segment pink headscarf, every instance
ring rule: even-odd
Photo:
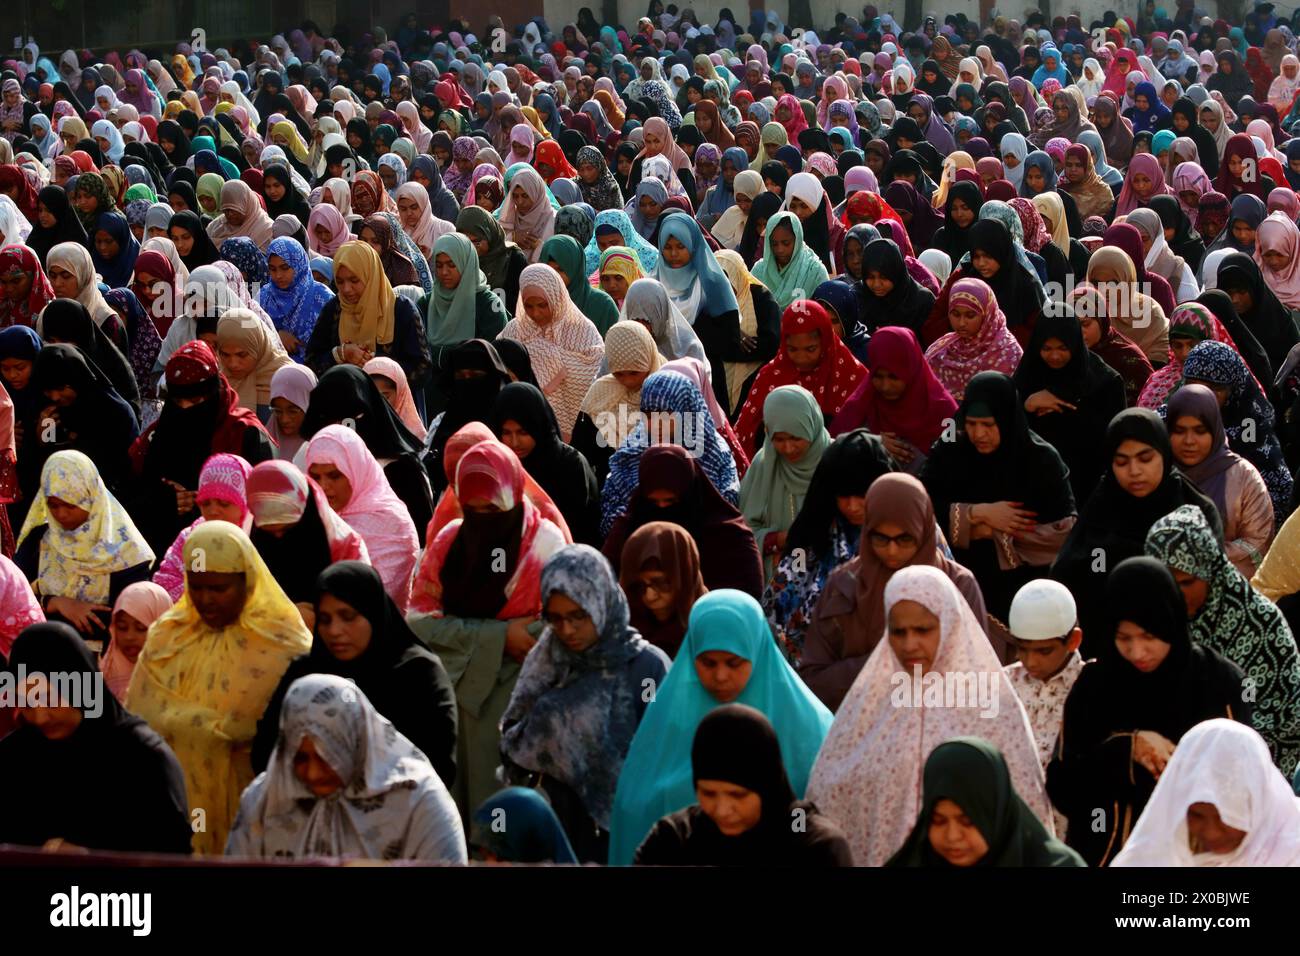
[[[1116,203],[1116,216],[1126,215],[1135,209],[1143,206],[1156,196],[1174,192],[1165,180],[1163,171],[1154,155],[1147,153],[1138,153],[1133,156],[1129,164],[1122,189]],[[1139,197],[1132,187],[1132,179],[1139,174],[1145,175],[1152,181],[1152,189],[1145,199]]]
[[[123,612],[147,627],[173,606],[173,600],[166,590],[154,582],[135,582],[121,592],[113,608],[112,615]],[[135,664],[120,651],[116,642],[110,640],[107,651],[100,660],[100,670],[110,691],[119,702],[125,702],[125,696],[131,680]]]
[[[959,305],[978,310],[982,320],[978,332],[969,339],[951,331],[938,339],[926,350],[926,358],[938,378],[955,400],[961,401],[966,386],[974,375],[982,371],[993,370],[1009,375],[1013,374],[1023,354],[1022,347],[1008,329],[1005,317],[991,288],[979,278],[965,278],[957,281],[950,290],[949,311]]]
[[[333,204],[322,202],[311,211],[307,225],[308,246],[310,251],[332,259],[337,250],[346,242],[353,238],[342,214]],[[316,225],[325,225],[331,232],[332,238],[328,243],[322,242],[315,233]]]
[[[1175,168],[1171,187],[1178,196],[1180,205],[1184,213],[1188,216],[1191,223],[1195,227],[1199,210],[1199,203],[1195,206],[1186,205],[1181,196],[1182,191],[1194,191],[1198,193],[1198,198],[1213,190],[1213,184],[1203,168],[1197,162],[1183,162]]]
[[[1272,212],[1258,227],[1254,257],[1267,285],[1284,305],[1291,309],[1300,308],[1300,230],[1295,221],[1282,212]],[[1264,252],[1281,251],[1286,257],[1286,262],[1282,270],[1274,270],[1263,257]]]
[[[368,375],[380,375],[393,382],[397,392],[394,410],[409,430],[422,440],[426,437],[426,431],[415,405],[406,374],[399,364],[390,358],[382,356],[374,357],[364,365],[363,370]]]
[[[317,432],[307,445],[303,461],[307,468],[317,464],[331,464],[349,480],[352,492],[348,503],[336,511],[364,540],[373,565],[381,576],[386,590],[404,614],[411,598],[411,579],[419,546],[416,530],[406,506],[394,493],[380,465],[355,431],[343,425],[330,425]]]
[[[246,501],[246,481],[252,466],[240,456],[227,453],[219,453],[208,458],[200,472],[195,502],[215,499],[237,506],[240,510],[239,524],[246,533],[251,530],[251,517]],[[163,588],[173,602],[179,600],[185,588],[184,548],[190,533],[206,520],[202,516],[178,534],[153,576],[153,582]]]
[[[0,655],[7,656],[16,637],[29,625],[44,622],[45,618],[31,586],[23,574],[9,558],[0,554]]]

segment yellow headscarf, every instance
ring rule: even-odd
[[[758,334],[758,326],[752,291],[753,286],[763,287],[761,282],[750,273],[741,255],[733,250],[721,250],[714,255],[727,277],[738,302],[741,333],[752,338]],[[728,400],[731,411],[737,409],[743,396],[743,387],[749,376],[761,366],[763,362],[724,362],[724,368],[728,389]]]
[[[186,104],[179,100],[173,100],[168,102],[164,110],[164,119],[174,120],[186,109]]]
[[[250,751],[257,724],[291,660],[309,651],[312,638],[298,611],[269,571],[246,534],[238,526],[222,521],[204,521],[191,532],[184,547],[184,567],[208,572],[243,573],[247,595],[237,623],[216,631],[204,623],[191,599],[188,586],[178,603],[153,623],[136,665],[127,696],[129,710],[145,719],[168,742],[184,771],[195,833],[192,844],[197,854],[221,855],[243,791],[253,778]]]
[[[173,56],[171,61],[172,71],[179,86],[187,90],[191,87],[194,77],[194,72],[186,57],[182,54],[178,53]]]
[[[293,155],[301,162],[306,162],[308,158],[308,149],[301,137],[295,125],[290,121],[284,120],[273,125],[271,129],[271,135],[273,139],[277,134],[284,137]]]
[[[544,139],[551,139],[551,134],[542,123],[539,115],[534,107],[530,106],[521,107],[521,113],[537,133]]]
[[[343,244],[334,255],[335,276],[340,266],[346,267],[360,278],[364,285],[363,295],[357,303],[349,305],[340,295],[339,340],[341,344],[357,344],[373,352],[376,345],[387,345],[393,341],[396,294],[383,269],[382,262],[372,246],[363,241],[353,240]]]
[[[40,545],[36,589],[43,596],[56,596],[103,604],[109,603],[111,573],[153,562],[155,555],[123,507],[107,488],[95,464],[82,452],[66,450],[54,453],[46,461],[41,473],[40,491],[33,501],[17,541],[20,546],[30,532],[44,524],[47,528]],[[47,501],[51,496],[89,512],[87,522],[70,531],[64,529],[49,513]]]

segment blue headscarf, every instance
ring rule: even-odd
[[[708,193],[704,202],[698,211],[700,215],[720,216],[735,204],[733,184],[727,182],[725,175],[720,174],[715,187]],[[748,155],[743,148],[734,146],[723,152],[719,166],[720,170],[730,161],[737,174],[749,168]]]
[[[298,242],[290,237],[279,237],[270,242],[267,255],[280,257],[293,270],[293,283],[284,291],[270,281],[263,284],[259,294],[259,303],[271,318],[278,331],[288,331],[298,338],[301,347],[290,356],[300,362],[305,360],[306,347],[321,309],[335,297],[329,287],[314,279],[306,252]],[[332,261],[322,257],[317,269],[332,275]]]
[[[1035,72],[1032,79],[1033,84],[1039,91],[1048,79],[1055,78],[1063,87],[1071,84],[1073,80],[1063,63],[1064,57],[1053,44],[1045,44],[1041,51],[1042,63]],[[1056,69],[1048,69],[1047,64],[1049,57],[1056,60]]]
[[[1077,137],[1077,142],[1087,147],[1093,156],[1095,170],[1104,183],[1112,187],[1122,185],[1124,180],[1123,174],[1116,168],[1106,162],[1104,144],[1098,132],[1094,130],[1086,130],[1080,132]]]
[[[542,863],[575,864],[579,862],[563,828],[550,805],[536,790],[528,787],[509,787],[498,792],[483,803],[474,813],[474,822],[479,824],[479,832],[489,851],[501,861],[515,863]],[[499,829],[493,825],[499,820],[504,823]]]
[[[621,245],[630,248],[636,253],[642,272],[648,275],[653,274],[659,261],[659,254],[657,249],[636,231],[627,213],[621,209],[608,209],[597,213],[592,237],[584,251],[584,264],[589,276],[599,268],[601,252],[597,243],[597,237],[603,227],[609,227],[617,230],[622,237]]]
[[[688,440],[696,447],[689,449],[697,458],[703,471],[720,495],[735,506],[739,500],[739,481],[734,459],[728,446],[718,432],[703,396],[697,386],[685,376],[675,371],[658,371],[646,378],[641,390],[640,409],[647,416],[653,412],[680,413],[688,426],[684,435],[679,431],[675,437],[678,444]],[[650,430],[643,416],[610,459],[609,474],[602,490],[601,535],[607,535],[615,520],[625,512],[632,494],[639,485],[639,462],[644,451],[652,446]]]
[[[580,652],[570,650],[548,625],[523,664],[502,721],[501,752],[521,768],[546,774],[573,790],[596,825],[607,829],[612,812],[615,788],[645,705],[643,680],[662,685],[670,662],[662,651],[645,641],[631,625],[628,602],[607,559],[590,545],[566,545],[548,559],[542,569],[540,590],[543,608],[554,593],[567,597],[587,614],[598,635],[594,644]]]
[[[1050,192],[1056,190],[1058,176],[1053,158],[1043,150],[1034,150],[1028,154],[1023,163],[1026,172],[1031,168],[1036,168],[1042,173],[1045,179],[1045,187],[1039,192]],[[1022,176],[1021,186],[1019,192],[1022,197],[1030,198],[1038,194],[1029,189],[1025,176]]]
[[[1148,109],[1142,110],[1135,105],[1125,114],[1131,119],[1134,135],[1144,132],[1154,132],[1171,113],[1170,109],[1161,102],[1154,84],[1148,81],[1137,84],[1134,93],[1135,104],[1138,96],[1146,96],[1148,101]]]
[[[533,105],[544,125],[553,138],[558,138],[559,134],[565,128],[559,114],[553,97],[548,93],[536,93],[533,98]]]
[[[681,310],[688,323],[694,326],[699,315],[718,316],[739,308],[734,292],[728,279],[705,240],[698,223],[688,215],[673,214],[661,220],[658,243],[660,259],[655,275],[668,291],[670,298]],[[692,255],[688,264],[680,268],[669,267],[662,255],[664,246],[670,238],[680,241]],[[689,301],[697,301],[697,307],[689,314],[682,306]]]
[[[219,251],[221,258],[232,263],[239,269],[247,284],[251,285],[255,282],[261,284],[268,283],[267,258],[250,238],[241,236],[228,239],[222,242]]]
[[[136,259],[140,251],[140,244],[136,239],[124,215],[116,211],[102,213],[97,217],[94,231],[91,235],[92,242],[91,249],[92,258],[96,271],[109,288],[125,287],[130,284]],[[116,256],[110,260],[103,259],[93,241],[94,234],[101,230],[107,232],[120,246]]]
[[[385,97],[388,96],[391,82],[391,74],[388,66],[381,62],[372,65],[371,73],[379,78],[382,83],[382,92]]]
[[[802,797],[817,754],[834,717],[801,680],[779,652],[760,604],[750,595],[735,589],[713,590],[699,599],[691,610],[688,630],[671,670],[648,707],[623,766],[611,821],[610,865],[629,865],[637,848],[657,820],[696,802],[691,746],[698,724],[721,703],[701,684],[693,660],[708,650],[727,652],[751,662],[751,676],[735,703],[751,706],[765,714],[776,732],[790,783],[797,796]]]

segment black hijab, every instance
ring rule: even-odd
[[[190,158],[191,152],[190,139],[178,122],[171,120],[164,120],[158,124],[157,133],[157,138],[160,144],[165,141],[173,143],[174,147],[168,157],[174,166],[182,166]]]
[[[1031,323],[1038,317],[1046,300],[1044,290],[1035,277],[1019,262],[1011,233],[1002,222],[991,218],[975,222],[968,231],[968,243],[971,251],[980,250],[1000,264],[998,272],[990,278],[984,278],[968,263],[960,267],[961,276],[980,278],[992,289],[1011,329]]]
[[[1220,160],[1218,149],[1214,135],[1199,122],[1199,108],[1191,99],[1184,96],[1179,98],[1171,108],[1170,127],[1177,136],[1183,136],[1193,140],[1197,147],[1199,164],[1212,181],[1216,178],[1219,170]],[[1180,133],[1172,124],[1172,116],[1181,116],[1189,121],[1188,130]]]
[[[448,439],[467,424],[474,421],[485,422],[492,412],[497,395],[511,380],[510,372],[491,342],[480,339],[472,339],[453,348],[447,354],[448,372],[451,384],[447,407],[430,442],[427,463],[435,493],[446,487],[447,480],[442,463],[442,456]],[[457,378],[456,373],[463,370],[474,370],[484,374],[468,378]]]
[[[565,519],[576,542],[585,543],[599,540],[596,530],[599,512],[599,494],[593,472],[579,451],[562,442],[554,410],[537,386],[520,382],[505,385],[496,398],[489,425],[500,439],[506,421],[513,421],[534,439],[534,448],[521,462],[527,472],[550,496]]]
[[[1195,300],[1210,309],[1223,325],[1232,338],[1237,350],[1260,383],[1274,382],[1273,366],[1260,343],[1238,314],[1229,295],[1221,289],[1203,291]]]
[[[294,215],[305,226],[310,215],[310,208],[305,198],[294,187],[289,169],[278,163],[271,163],[263,169],[263,183],[262,194],[265,199],[267,215],[273,220],[282,215]],[[279,201],[273,201],[266,195],[265,184],[272,179],[284,187],[284,194]]]
[[[922,328],[934,304],[934,294],[919,284],[908,272],[903,254],[893,239],[880,238],[867,243],[862,253],[862,320],[870,334],[883,326],[902,326],[910,329],[920,337]],[[893,282],[893,288],[884,298],[879,298],[866,287],[866,279],[873,270]]]
[[[950,184],[944,207],[945,223],[935,237],[934,247],[946,252],[954,263],[960,262],[961,258],[970,251],[969,240],[970,232],[978,220],[978,214],[984,202],[983,194],[978,184],[967,179]],[[955,200],[961,200],[974,214],[971,224],[963,228],[957,225],[952,216],[952,207]]]
[[[1272,368],[1279,369],[1284,365],[1289,352],[1300,340],[1300,331],[1292,314],[1279,300],[1263,279],[1259,266],[1249,254],[1233,252],[1220,263],[1217,281],[1218,288],[1230,293],[1234,290],[1246,290],[1254,301],[1249,314],[1239,314],[1267,355]]]
[[[41,316],[42,336],[47,345],[55,342],[72,343],[106,378],[118,395],[138,411],[140,403],[140,393],[133,370],[124,355],[93,320],[83,304],[74,299],[56,298],[47,305]]]
[[[452,786],[456,776],[456,743],[457,707],[454,690],[439,659],[419,642],[385,588],[379,574],[370,564],[358,561],[343,561],[327,566],[315,579],[309,598],[314,605],[316,616],[311,651],[290,664],[259,722],[252,755],[255,772],[266,767],[279,733],[280,712],[286,691],[297,679],[310,674],[333,674],[353,681],[383,715],[428,757],[445,785]],[[327,594],[351,606],[371,627],[370,643],[355,659],[344,661],[334,656],[321,632],[321,600]]]
[[[515,340],[499,338],[492,343],[499,356],[513,377],[515,381],[530,384],[536,387],[540,388],[531,364],[531,358],[525,346]]]
[[[173,215],[168,226],[169,237],[172,229],[181,228],[193,237],[193,243],[189,254],[180,257],[187,269],[192,271],[202,266],[212,264],[220,260],[220,254],[205,229],[198,213],[190,209]],[[174,191],[182,184],[177,183]]]
[[[343,364],[332,367],[323,374],[314,388],[300,430],[302,437],[309,440],[316,432],[328,425],[349,421],[375,459],[393,459],[407,455],[418,455],[422,443],[410,432],[367,373],[355,365]]]
[[[38,200],[55,218],[55,224],[48,229],[41,225],[37,216],[27,242],[43,265],[52,246],[64,242],[76,242],[90,250],[90,241],[78,216],[71,206],[67,192],[61,186],[46,186],[39,191]]]
[[[189,854],[192,835],[184,777],[178,761],[163,739],[142,720],[129,713],[106,688],[95,656],[73,628],[63,623],[40,623],[25,628],[11,647],[8,666],[10,677],[16,684],[21,674],[76,675],[78,686],[98,688],[93,702],[82,701],[83,719],[70,737],[49,741],[35,726],[23,725],[0,741],[0,771],[7,783],[0,791],[0,843],[39,847],[54,837],[95,850]]]
[[[781,197],[765,189],[761,194],[754,198],[738,250],[748,268],[753,268],[755,263],[762,255],[763,245],[762,236],[757,228],[760,220],[765,223],[780,210],[782,202]]]
[[[837,507],[837,497],[863,497],[875,479],[896,469],[894,461],[885,449],[881,439],[864,428],[858,428],[838,435],[825,451],[814,472],[798,514],[787,534],[784,554],[790,554],[797,548],[805,549],[805,553],[823,559],[829,556],[832,542],[831,533],[835,522],[844,522]]]

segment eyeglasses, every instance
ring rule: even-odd
[[[556,615],[548,614],[543,616],[543,620],[554,630],[558,630],[565,626],[575,628],[590,620],[590,615],[582,609],[565,615]]]
[[[905,533],[894,536],[889,536],[872,530],[869,534],[869,542],[874,547],[883,549],[892,544],[896,544],[902,548],[914,547],[917,543],[915,536],[909,533]]]

